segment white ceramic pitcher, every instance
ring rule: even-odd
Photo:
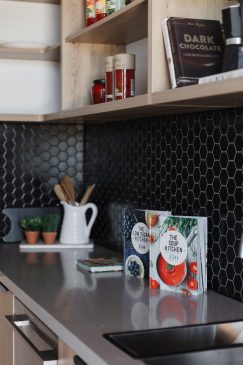
[[[63,201],[61,203],[64,208],[64,214],[63,219],[60,236],[60,243],[65,244],[85,244],[89,243],[90,232],[93,225],[97,216],[98,210],[97,206],[93,203],[89,203],[83,206],[73,206]],[[87,224],[86,213],[87,209],[92,209],[92,214],[90,219]]]

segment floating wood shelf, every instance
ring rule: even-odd
[[[117,12],[85,28],[66,38],[66,42],[81,43],[112,44],[121,45],[128,44],[147,37],[148,31],[148,21],[147,0],[136,0],[134,1]]]
[[[60,121],[93,122],[91,121],[100,122],[127,119],[133,117],[139,117],[154,116],[158,114],[178,114],[178,113],[220,109],[230,107],[238,107],[243,106],[243,77],[238,78],[214,82],[208,84],[187,86],[181,88],[154,93],[150,96],[146,94],[122,100],[94,105],[90,105],[75,109],[67,110],[61,112],[43,115],[35,115],[27,114],[23,115],[13,114],[0,114],[0,121],[9,122],[52,122]]]
[[[243,77],[242,77],[198,85],[193,85],[175,89],[176,90],[170,90],[158,92],[152,94],[151,103],[152,107],[159,107],[163,105],[172,106],[175,108],[175,113],[177,112],[176,107],[181,108],[181,107],[188,108],[192,107],[201,110],[206,107],[215,108],[221,108],[243,106]]]
[[[38,3],[53,4],[60,4],[60,1],[62,0],[13,0],[11,1],[16,1],[29,2]]]
[[[138,116],[147,116],[159,114],[176,114],[184,112],[189,112],[220,109],[228,107],[236,107],[243,106],[243,77],[238,78],[214,82],[202,85],[193,85],[180,88],[173,90],[168,90],[155,93],[150,96],[146,94],[123,100],[106,103],[87,106],[80,108],[71,110],[67,110],[60,113],[50,114],[45,116],[45,121],[79,118],[80,121],[99,121],[120,119]]]
[[[60,47],[58,44],[57,46],[53,46],[42,48],[26,48],[10,47],[0,46],[0,59],[12,59],[33,60],[55,61],[60,61]]]
[[[23,123],[28,122],[44,122],[45,118],[44,115],[30,114],[0,114],[0,122],[19,122]]]
[[[59,113],[50,114],[45,116],[45,121],[79,118],[79,120],[84,121],[90,121],[94,120],[97,121],[110,120],[126,118],[136,115],[141,115],[148,106],[148,96],[149,95],[145,94],[134,97],[117,101],[98,104],[85,106],[80,108],[69,110],[63,111]]]

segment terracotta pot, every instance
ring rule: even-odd
[[[24,234],[25,234],[26,242],[29,244],[35,244],[37,242],[39,235],[39,231],[25,231]]]
[[[55,242],[57,234],[57,232],[42,232],[43,239],[46,245],[47,244],[53,244]]]

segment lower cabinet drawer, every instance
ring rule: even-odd
[[[59,338],[58,345],[58,354],[59,352],[58,361],[58,365],[87,365],[80,357],[76,355],[70,347],[60,339]]]
[[[15,297],[14,302],[15,314],[10,316],[5,316],[14,333],[13,348],[13,361],[14,365],[57,365],[57,359],[58,355],[57,346],[57,336],[43,323],[17,299]]]

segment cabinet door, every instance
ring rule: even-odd
[[[79,356],[75,355],[75,354],[64,342],[59,339],[58,342],[58,365],[87,365]]]
[[[58,365],[75,365],[73,360],[75,355],[75,354],[64,342],[59,339],[58,342]]]
[[[25,340],[17,333],[15,333],[14,350],[14,365],[43,365],[44,363],[37,354],[33,351]]]
[[[13,314],[13,294],[10,292],[0,284],[0,347],[1,365],[12,365],[13,363],[13,332],[9,326],[5,318],[5,315],[9,315]]]
[[[13,365],[39,365],[46,364],[57,365],[57,336],[26,307],[14,296],[13,304],[14,310],[14,315],[7,315],[5,319],[13,334]],[[0,365],[2,364],[0,358]]]
[[[13,329],[14,333],[13,360],[14,365],[57,365],[57,353],[55,345],[47,335],[41,331],[39,327],[37,327],[35,323],[33,323],[27,315],[12,315],[6,317],[9,323],[9,326]]]

